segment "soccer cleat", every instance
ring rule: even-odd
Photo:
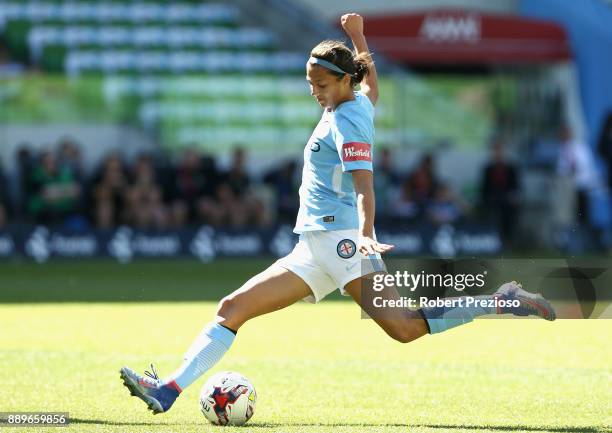
[[[131,395],[139,398],[145,402],[150,410],[155,414],[167,412],[170,408],[180,393],[180,388],[175,384],[162,384],[152,364],[151,366],[153,373],[145,371],[146,376],[142,376],[127,367],[121,368],[120,373],[123,383],[129,390]]]
[[[517,316],[522,316],[535,315],[543,318],[546,320],[552,321],[556,319],[556,313],[550,302],[544,298],[540,293],[531,293],[523,289],[521,284],[515,281],[501,285],[493,295],[497,299],[510,301],[515,300],[521,301],[519,307],[497,307],[497,314],[511,313]]]

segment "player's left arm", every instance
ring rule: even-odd
[[[369,50],[364,33],[363,19],[360,15],[353,13],[342,15],[341,19],[341,23],[344,30],[351,39],[357,53],[369,53]],[[379,96],[378,87],[378,82],[376,69],[373,60],[370,64],[369,71],[360,84],[362,92],[369,98],[373,105],[376,105]]]
[[[357,197],[357,206],[359,222],[359,242],[358,249],[363,255],[375,254],[376,252],[385,253],[394,247],[394,246],[377,242],[374,238],[375,199],[373,183],[373,175],[372,171],[365,169],[357,169],[351,171],[355,190]]]

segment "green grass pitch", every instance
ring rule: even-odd
[[[438,336],[427,336],[405,346],[390,339],[370,320],[362,320],[357,305],[334,298],[315,306],[302,303],[246,323],[226,357],[211,372],[234,369],[250,378],[259,392],[255,416],[244,428],[211,427],[199,412],[198,395],[205,378],[186,390],[169,413],[154,416],[123,387],[117,371],[124,364],[141,371],[153,361],[162,376],[175,369],[189,343],[214,313],[215,299],[236,287],[250,275],[270,262],[228,260],[205,266],[194,262],[141,262],[123,266],[107,262],[35,264],[0,264],[0,411],[69,411],[72,424],[67,428],[0,428],[0,432],[176,432],[477,432],[612,432],[612,328],[610,320],[562,320],[552,323],[539,320],[481,320]]]

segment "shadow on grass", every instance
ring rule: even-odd
[[[204,423],[174,423],[153,421],[149,422],[126,422],[105,420],[93,419],[70,418],[70,424],[82,424],[99,425],[122,426],[165,426],[188,425],[201,425]]]
[[[577,433],[600,433],[606,431],[602,428],[597,427],[581,426],[543,427],[524,425],[468,425],[446,424],[421,424],[399,423],[342,423],[330,424],[308,423],[288,423],[284,424],[278,423],[250,423],[245,426],[253,428],[264,428],[298,426],[327,427],[398,427],[425,428],[450,430],[471,430],[475,431],[484,430],[492,430],[512,432],[514,431],[527,432]]]
[[[244,428],[258,429],[262,429],[284,427],[318,427],[322,428],[329,427],[410,427],[415,428],[419,427],[424,428],[451,430],[471,430],[475,431],[484,430],[490,430],[510,432],[518,431],[523,432],[541,432],[564,433],[600,433],[606,430],[602,428],[583,426],[543,427],[524,425],[468,425],[446,424],[421,424],[399,423],[332,423],[328,424],[316,423],[248,423]],[[156,426],[203,425],[206,423],[183,423],[147,422],[122,422],[92,419],[86,419],[72,418],[69,423],[80,424],[90,424],[124,426]]]
[[[447,429],[482,430],[512,431],[539,432],[549,432],[560,433],[564,432],[571,433],[598,433],[602,431],[598,428],[594,427],[572,426],[554,427],[543,427],[524,425],[484,425],[480,426],[474,425],[445,425],[441,424],[437,425],[424,424],[417,426],[421,427]]]

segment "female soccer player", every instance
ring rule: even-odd
[[[302,299],[316,303],[337,288],[350,296],[367,311],[362,299],[361,286],[362,278],[373,273],[381,253],[389,251],[393,246],[376,241],[374,230],[374,203],[372,157],[374,107],[378,98],[377,76],[363,32],[363,18],[356,14],[342,15],[341,24],[355,47],[354,53],[340,41],[323,41],[312,50],[306,66],[306,77],[312,95],[324,109],[322,116],[304,150],[304,164],[300,198],[300,207],[294,231],[300,235],[299,242],[291,253],[248,281],[240,288],[219,302],[216,317],[207,325],[185,353],[182,365],[167,378],[160,379],[154,371],[143,376],[124,366],[120,373],[125,385],[132,394],[143,400],[155,414],[167,411],[181,392],[217,363],[230,347],[240,327],[252,318],[287,307]],[[465,308],[426,308],[416,311],[395,308],[385,313],[371,316],[388,335],[400,342],[410,342],[426,334],[440,332],[470,321],[477,315],[501,313],[534,314],[552,320],[555,312],[542,297],[524,291],[516,283],[507,283],[488,299],[499,298],[519,301],[520,307],[511,310],[484,306]],[[358,84],[361,91],[354,91]],[[391,297],[398,297],[396,290]]]

